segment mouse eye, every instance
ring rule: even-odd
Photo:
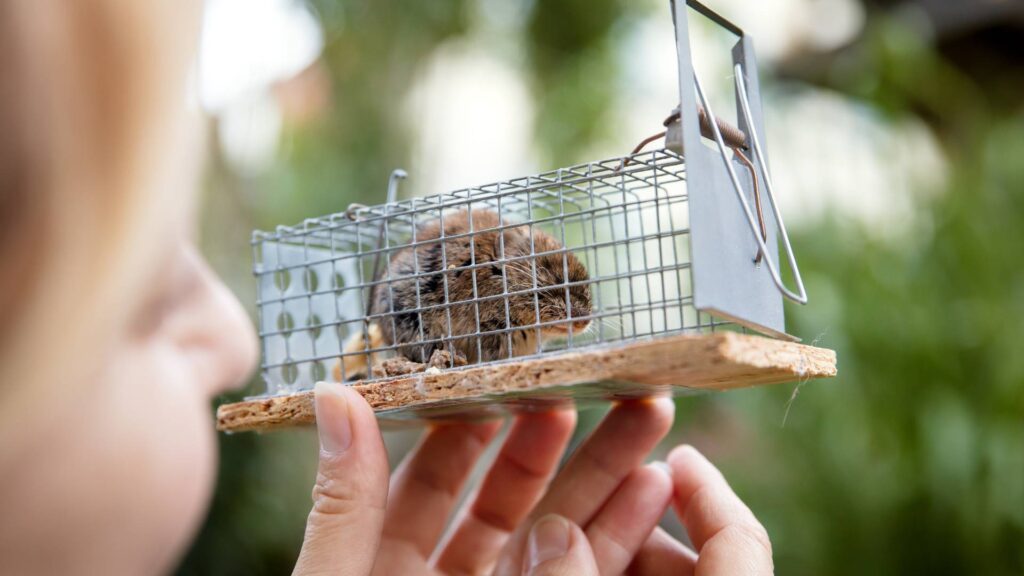
[[[557,272],[553,274],[554,279],[554,283],[558,285],[562,285],[566,284],[565,278],[560,267],[559,267]]]

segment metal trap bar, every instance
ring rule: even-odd
[[[331,379],[372,381],[388,376],[373,373],[373,366],[386,358],[401,355],[421,363],[430,362],[433,350],[449,352],[439,368],[454,369],[464,361],[479,365],[685,332],[710,331],[723,323],[694,308],[690,263],[690,228],[685,164],[681,156],[667,149],[633,155],[627,164],[617,158],[423,198],[414,198],[308,220],[301,225],[254,233],[253,244],[265,395],[289,394],[308,389],[317,381]],[[400,324],[411,328],[402,340],[374,342],[364,336],[370,325],[397,334]],[[585,268],[585,275],[572,277],[569,268],[574,259]],[[362,365],[362,373],[353,373],[353,365]],[[374,298],[387,305],[371,305]]]

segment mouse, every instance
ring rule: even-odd
[[[551,235],[526,224],[514,224],[491,209],[459,209],[416,227],[415,244],[395,251],[372,289],[368,330],[353,335],[345,342],[341,361],[333,367],[336,381],[365,377],[376,363],[378,354],[367,354],[362,351],[394,347],[402,361],[398,373],[466,365],[536,354],[541,343],[550,339],[583,335],[591,325],[591,295],[588,270],[581,260]],[[373,369],[373,376],[392,374]]]

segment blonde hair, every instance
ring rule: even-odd
[[[122,331],[153,268],[161,234],[182,220],[174,212],[190,208],[187,190],[175,190],[175,170],[188,146],[184,120],[186,83],[197,35],[199,3],[99,0],[8,0],[0,4],[0,59],[5,77],[0,81],[0,203],[0,443],[0,461],[17,444],[13,434],[25,427],[33,411],[46,411],[44,400],[89,392],[75,382],[87,380],[102,359],[105,346]]]

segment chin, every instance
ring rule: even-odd
[[[151,486],[161,493],[166,491],[177,495],[172,504],[154,512],[154,517],[163,518],[166,522],[162,527],[164,548],[154,551],[158,556],[153,563],[165,566],[169,572],[174,569],[198,532],[206,515],[216,482],[217,452],[216,434],[212,426],[203,422],[186,430],[180,430],[181,436],[193,439],[173,447],[178,450],[177,458],[168,458],[157,464],[153,468],[170,465],[177,470],[176,477],[162,480],[154,478]],[[161,536],[154,535],[155,541],[161,541]]]

